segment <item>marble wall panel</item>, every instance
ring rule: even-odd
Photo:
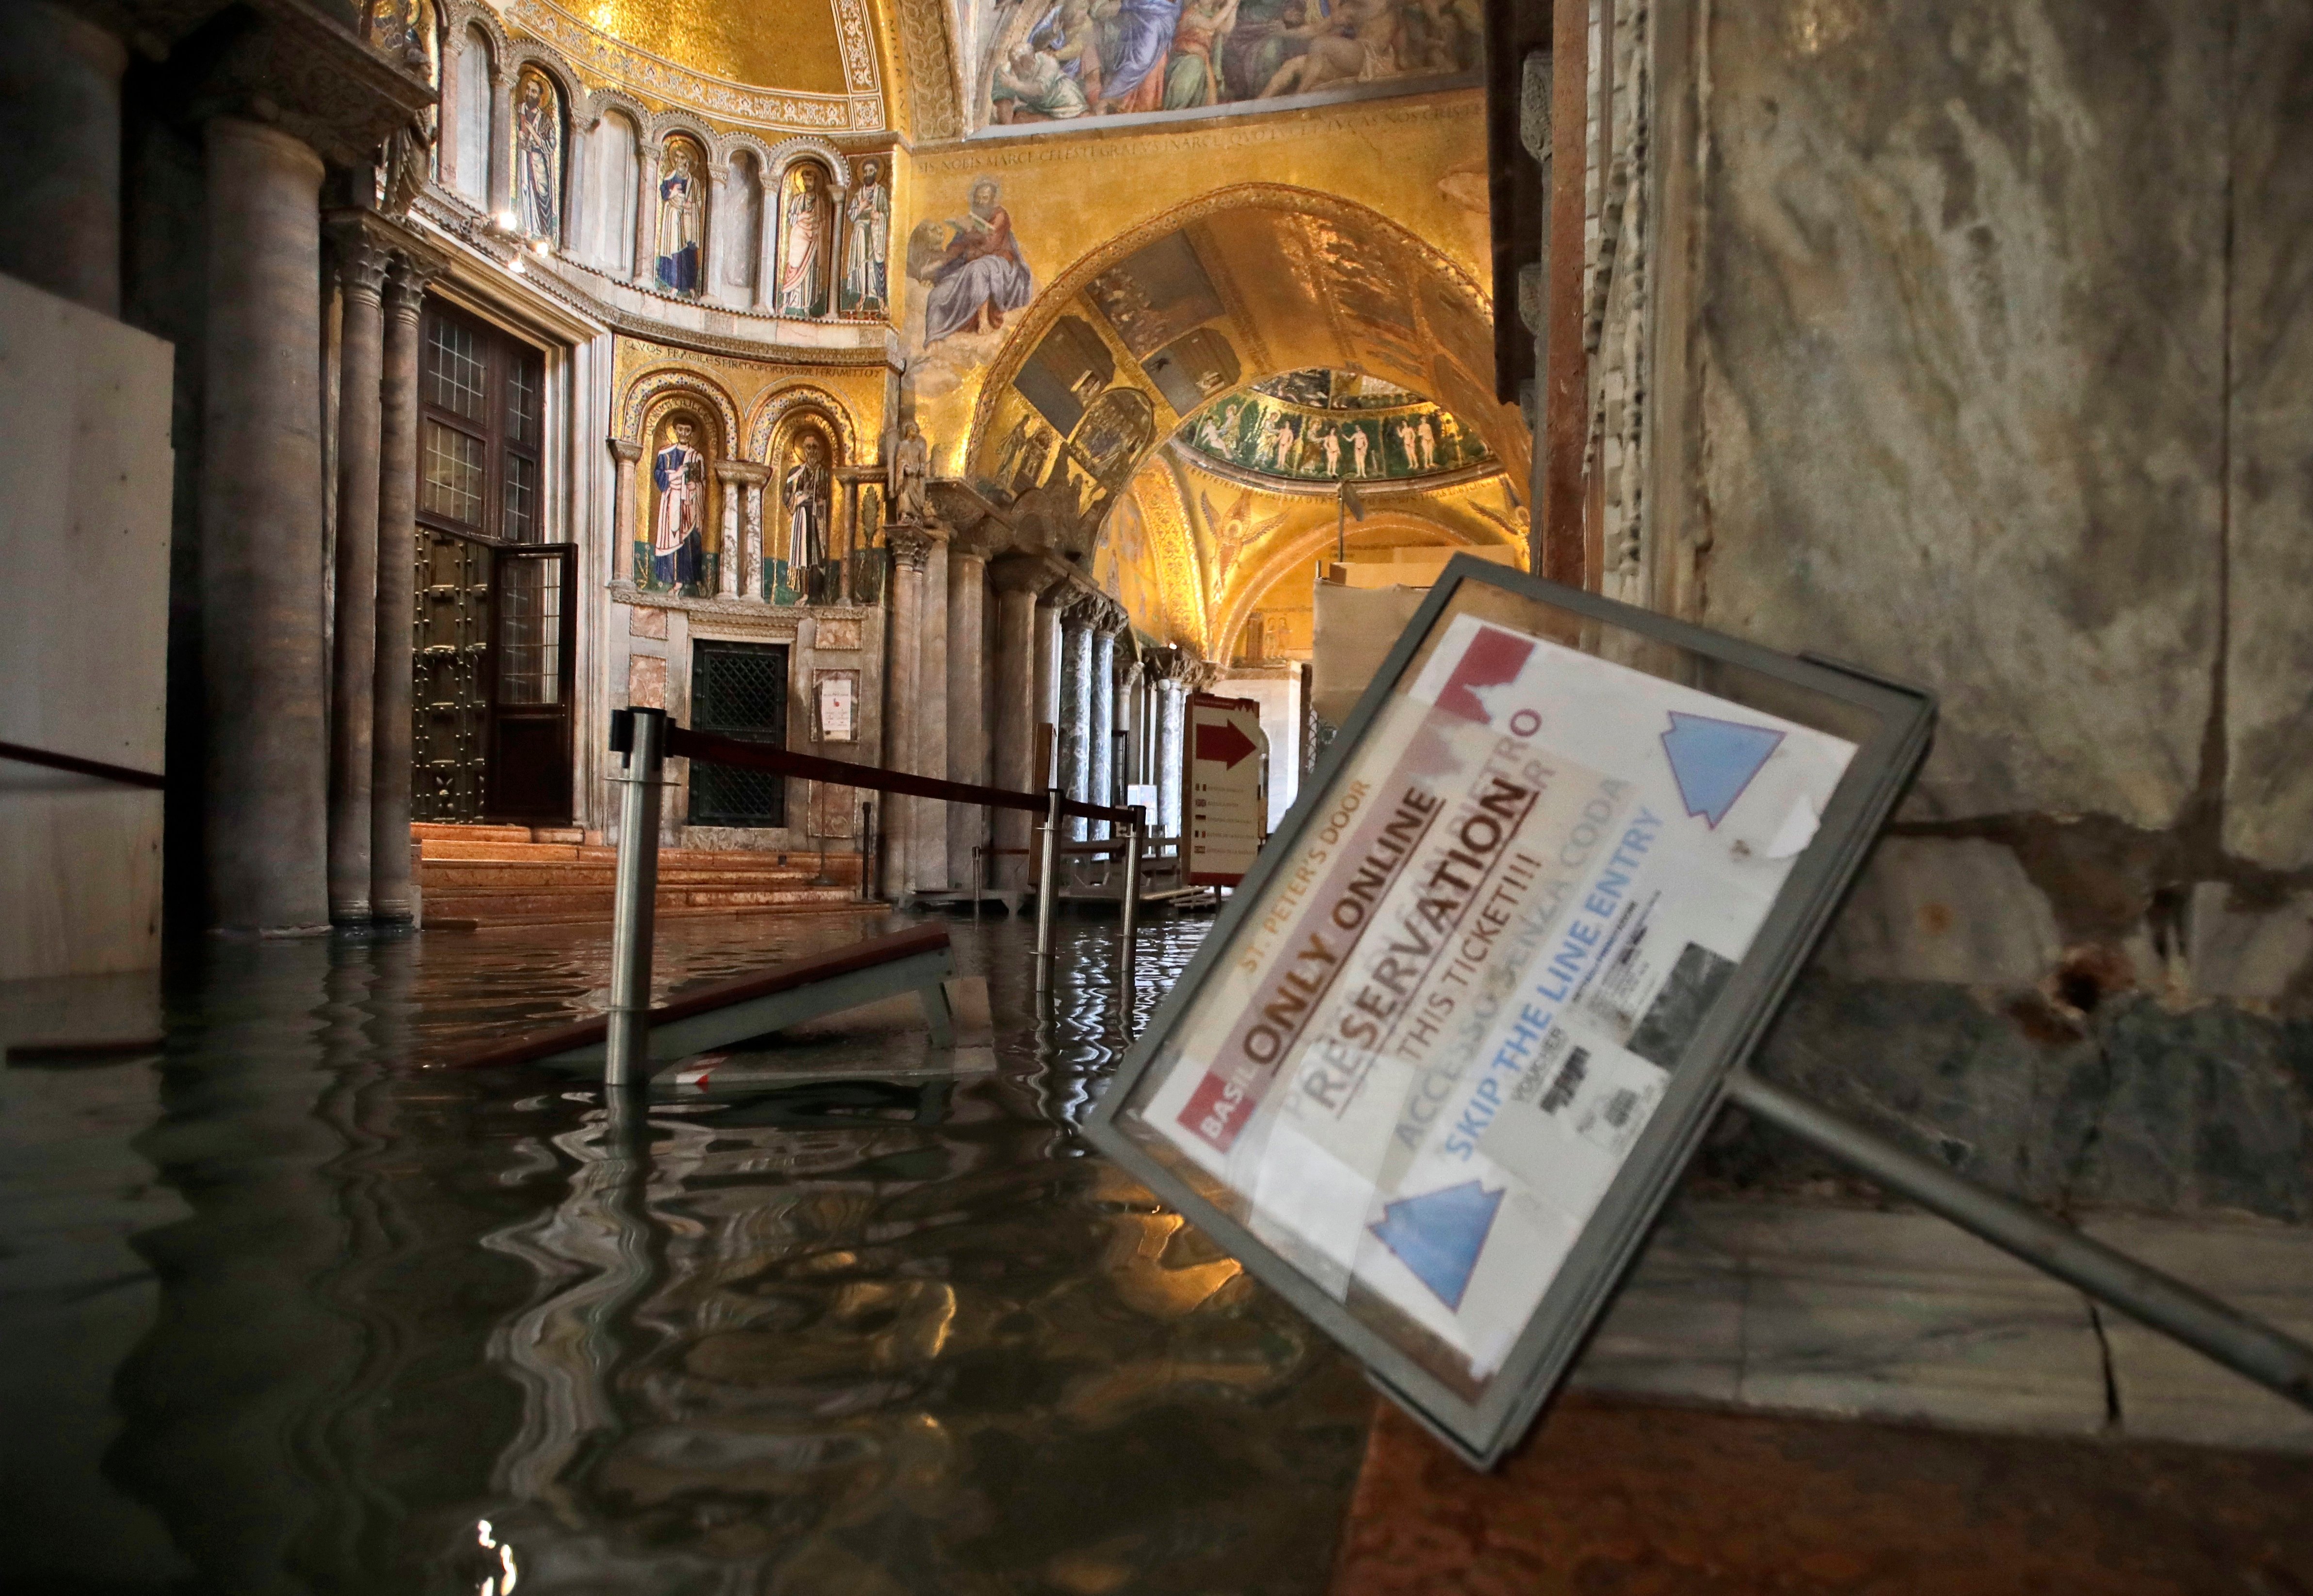
[[[2168,824],[2197,782],[2220,635],[2225,183],[2225,17],[2187,0],[2100,6],[2060,0],[1861,7],[1847,0],[1713,6],[1707,25],[1702,280],[1703,619],[1763,642],[1841,656],[1932,685],[1944,701],[1938,749],[1913,800],[1914,813],[2102,812],[2146,826]]]
[[[2313,589],[2313,252],[2304,246],[2313,231],[2313,13],[2299,0],[2242,0],[2233,52],[2238,92],[2231,122],[2235,209],[2231,239],[2229,469],[2230,517],[2228,572],[2226,846],[2258,862],[2291,869],[2313,865],[2313,629],[2307,625],[2307,594]]]

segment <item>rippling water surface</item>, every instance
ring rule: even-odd
[[[606,993],[607,930],[205,947],[169,979],[166,1055],[94,1068],[6,1071],[0,1107],[0,1292],[8,1463],[0,1466],[0,1585],[31,1590],[773,1592],[1322,1592],[1371,1406],[1352,1370],[1302,1321],[1086,1145],[1074,1130],[1119,1055],[1113,921],[1062,921],[1062,983],[1048,1023],[1035,1022],[1026,924],[955,925],[959,963],[990,983],[999,1068],[960,1081],[832,1082],[608,1114],[599,1093],[545,1071],[463,1072],[420,1067],[462,1044],[601,1008]],[[681,921],[660,928],[661,986],[725,975],[892,928],[879,918]],[[1144,1019],[1204,930],[1193,920],[1144,927],[1137,1003]]]

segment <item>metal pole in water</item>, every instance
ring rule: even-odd
[[[2312,1348],[2024,1204],[2001,1195],[1842,1120],[1816,1105],[1739,1069],[1729,1080],[1728,1100],[2025,1262],[2080,1290],[2309,1409],[2313,1409],[2313,1352]]]
[[[614,718],[612,746],[626,752],[625,775],[612,778],[624,785],[615,882],[611,993],[603,1080],[607,1088],[627,1088],[644,1079],[648,1034],[665,719],[662,710],[639,709],[622,712],[623,722]]]
[[[1036,951],[1036,989],[1040,996],[1049,991],[1051,982],[1052,939],[1056,898],[1060,791],[1058,786],[1048,788],[1048,812],[1041,830],[1041,877],[1038,887]]]
[[[1121,919],[1119,989],[1120,1029],[1128,1042],[1132,1035],[1133,1005],[1136,994],[1136,930],[1142,863],[1143,829],[1138,819],[1124,825],[1125,860]]]

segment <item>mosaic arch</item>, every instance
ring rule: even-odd
[[[1499,464],[1482,436],[1451,412],[1416,392],[1359,373],[1317,368],[1288,373],[1234,393],[1205,408],[1179,435],[1184,445],[1218,464],[1281,481],[1316,483],[1423,480]]]
[[[1109,509],[1164,439],[1236,398],[1258,384],[1315,369],[1350,371],[1421,396],[1420,415],[1450,416],[1469,438],[1454,454],[1464,463],[1490,458],[1522,483],[1532,442],[1521,417],[1491,396],[1492,334],[1486,300],[1449,260],[1415,235],[1369,208],[1312,190],[1262,183],[1208,195],[1082,256],[1012,322],[977,397],[962,458],[967,480],[1034,535],[1059,548],[1088,551]],[[1378,470],[1391,458],[1388,436],[1368,438],[1368,462]],[[1253,402],[1291,407],[1293,401],[1263,392]],[[1248,280],[1262,284],[1257,299],[1240,290]]]

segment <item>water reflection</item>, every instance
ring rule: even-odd
[[[1320,1591],[1370,1406],[1350,1370],[1297,1318],[1083,1143],[1073,1131],[1120,1053],[1113,923],[1065,921],[1060,989],[1036,1025],[1027,927],[958,925],[959,961],[989,981],[1000,1070],[965,1081],[817,1083],[727,1099],[617,1104],[543,1072],[473,1076],[410,1067],[489,1028],[560,1017],[600,1001],[607,939],[589,933],[216,948],[176,993],[160,1115],[134,1141],[191,1212],[136,1241],[165,1284],[163,1311],[115,1382],[126,1425],[108,1460],[111,1477],[158,1515],[210,1590],[842,1592]],[[660,963],[667,984],[720,975],[878,930],[849,918],[667,927]],[[1184,965],[1201,926],[1143,927],[1139,1026]]]

